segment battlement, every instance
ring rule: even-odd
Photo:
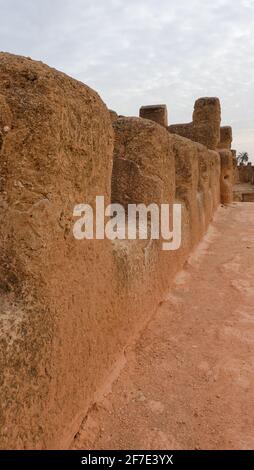
[[[1,383],[1,418],[0,435],[2,448],[65,448],[75,434],[95,395],[106,382],[109,374],[123,350],[153,313],[175,275],[183,266],[191,252],[204,235],[220,203],[232,202],[233,156],[228,148],[217,150],[220,142],[229,144],[230,131],[221,130],[221,110],[218,98],[200,98],[195,104],[192,123],[169,126],[166,105],[142,106],[139,117],[121,117],[114,111],[109,111],[97,93],[85,85],[39,62],[0,52],[0,207],[0,295],[1,303],[0,328],[3,339],[0,346],[1,368],[4,379]],[[138,204],[182,204],[182,244],[178,251],[162,252],[158,240],[75,240],[72,231],[74,206],[85,201],[92,206],[97,195],[104,195],[105,203]]]

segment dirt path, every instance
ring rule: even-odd
[[[220,208],[205,239],[187,262],[184,270],[177,276],[174,286],[166,296],[156,314],[135,344],[125,352],[126,362],[110,392],[92,408],[73,444],[72,448],[95,449],[254,449],[254,203],[240,203],[228,208]]]

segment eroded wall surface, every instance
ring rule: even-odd
[[[239,182],[244,183],[249,183],[254,184],[254,167],[250,161],[247,165],[241,165],[237,167],[238,173],[238,178]]]
[[[177,134],[204,145],[212,150],[216,150],[220,141],[221,108],[219,99],[214,97],[209,98],[201,98],[195,101],[193,115],[193,119],[191,123],[183,124],[176,124],[168,126],[169,133]]]
[[[124,354],[124,349],[151,316],[176,273],[185,262],[191,250],[202,237],[220,201],[221,185],[221,155],[213,149],[218,138],[214,125],[219,115],[217,103],[213,98],[214,116],[212,124],[204,102],[200,100],[195,118],[199,123],[200,143],[169,132],[164,125],[141,118],[121,118],[109,111],[96,93],[86,86],[40,63],[24,58],[0,53],[0,309],[0,407],[0,448],[43,449],[67,447],[100,389],[110,380],[109,373]],[[161,251],[161,240],[75,240],[72,233],[74,204],[87,203],[94,207],[96,195],[104,195],[106,204],[111,201],[126,206],[130,203],[182,203],[182,246],[176,251]]]
[[[85,243],[77,242],[72,235],[73,220],[72,215],[75,203],[89,202],[93,207],[96,194],[104,194],[106,202],[110,202],[113,142],[113,133],[108,110],[97,94],[86,86],[40,63],[6,54],[0,54],[1,134],[3,138],[0,162],[1,201],[0,224],[0,327],[1,334],[0,353],[1,388],[0,393],[0,448],[48,448],[59,444],[64,436],[66,428],[71,427],[82,407],[86,407],[103,374],[102,363],[106,369],[110,365],[115,344],[114,331],[117,315],[112,304],[113,295],[111,246],[105,242],[90,240]]]

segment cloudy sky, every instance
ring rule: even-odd
[[[108,106],[120,114],[137,115],[140,106],[146,104],[167,103],[170,123],[190,121],[194,100],[201,96],[217,96],[221,98],[223,124],[234,126],[234,147],[239,151],[248,151],[254,161],[254,0],[7,0],[0,0],[1,13],[0,50],[28,56],[45,62],[84,82],[98,91]]]

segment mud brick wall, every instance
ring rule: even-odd
[[[168,127],[168,114],[166,105],[150,105],[146,106],[142,106],[140,109],[140,117],[143,118],[156,122],[164,127]]]
[[[221,201],[224,204],[230,204],[233,200],[232,188],[234,183],[234,178],[233,159],[232,152],[229,150],[220,150],[219,152],[221,160]]]
[[[195,102],[192,122],[187,124],[175,124],[168,127],[169,133],[177,134],[204,145],[211,150],[216,150],[220,141],[221,108],[219,99],[211,97],[212,98],[200,98]]]
[[[232,128],[229,126],[224,126],[220,128],[220,141],[218,145],[218,149],[225,149],[230,150],[231,148],[233,137],[232,132]]]
[[[117,313],[113,304],[112,267],[112,247],[105,241],[90,240],[85,243],[75,241],[72,232],[74,205],[84,202],[94,205],[95,195],[104,194],[106,203],[110,203],[113,142],[113,132],[108,111],[96,92],[84,85],[40,63],[23,58],[1,53],[0,60],[1,133],[3,137],[0,158],[0,330],[1,334],[0,351],[0,448],[46,448],[58,446],[65,437],[65,423],[69,423],[70,431],[75,429],[78,416],[88,405],[106,370],[112,363],[113,351],[117,346],[117,341],[112,332],[116,326]]]
[[[250,161],[247,165],[241,165],[237,167],[238,169],[239,181],[243,183],[249,183],[254,184],[254,167]]]
[[[220,106],[216,99],[198,100],[193,121],[198,142],[168,132],[165,116],[159,123],[147,118],[121,118],[109,111],[94,90],[43,64],[21,57],[0,53],[0,367],[0,443],[2,449],[23,448],[37,449],[66,448],[98,395],[109,384],[110,375],[123,360],[125,349],[155,310],[177,271],[182,267],[190,252],[204,234],[222,197],[230,199],[230,191],[223,186],[221,173],[226,176],[231,174],[229,156],[214,151],[219,141]],[[105,202],[136,203],[182,203],[183,212],[181,248],[173,252],[162,252],[160,240],[75,240],[72,234],[74,205],[81,203],[95,204],[96,195],[105,195]]]

